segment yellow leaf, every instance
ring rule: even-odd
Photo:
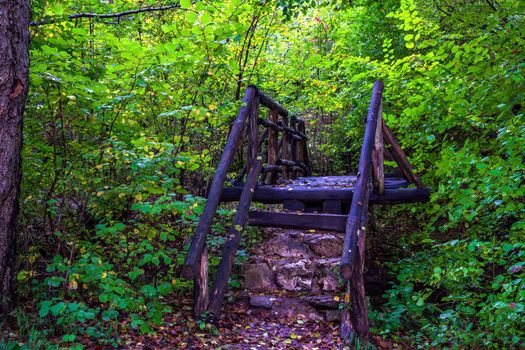
[[[97,163],[96,168],[100,170],[103,166],[103,164],[98,164]]]
[[[98,197],[102,196],[104,193],[103,191],[98,191],[100,192],[97,192],[96,196],[97,194],[97,198]]]
[[[141,201],[142,199],[142,195],[141,194],[137,194],[135,197],[135,198],[137,201]]]
[[[208,107],[209,110],[213,110],[212,111],[217,109],[217,106],[214,104],[210,104]]]

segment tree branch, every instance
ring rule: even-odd
[[[126,16],[140,13],[149,12],[164,11],[176,8],[180,8],[180,3],[170,5],[158,7],[151,7],[132,10],[116,13],[108,13],[104,14],[92,13],[83,13],[73,14],[66,17],[55,18],[51,18],[38,21],[34,21],[30,23],[30,26],[36,26],[45,25],[67,20],[71,20],[81,18],[98,18],[102,19],[111,18],[118,18]]]

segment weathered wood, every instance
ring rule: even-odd
[[[267,162],[268,166],[275,166],[277,161],[278,155],[278,135],[277,131],[271,128],[268,128],[268,151]],[[277,177],[275,172],[267,172],[265,179],[265,183],[270,184],[274,184]],[[278,120],[278,111],[269,111],[269,119],[272,123],[276,124]],[[266,172],[267,167],[265,167]]]
[[[298,212],[304,212],[305,208],[305,203],[297,200],[284,200],[283,203],[283,208],[285,211]]]
[[[280,115],[284,117],[288,117],[289,116],[289,112],[283,107],[278,103],[260,91],[259,92],[259,103],[265,106],[271,110],[273,110],[277,111]]]
[[[308,168],[306,164],[307,157],[306,155],[307,151],[306,146],[306,140],[300,140],[297,145],[297,162],[304,165],[304,172],[307,176],[308,174]],[[303,122],[298,122],[297,124],[297,128],[298,132],[305,133],[305,123]]]
[[[194,278],[194,313],[195,319],[200,319],[203,313],[207,310],[209,298],[208,281],[208,250],[206,244],[203,249],[199,258],[198,267],[198,272]]]
[[[297,163],[297,142],[302,140],[300,138],[298,140],[292,137],[290,145],[291,155],[291,160],[295,163]],[[291,128],[294,130],[296,130],[296,119],[297,118],[293,117],[291,119]]]
[[[382,128],[384,137],[387,142],[392,148],[391,154],[393,159],[395,160],[406,179],[414,183],[417,187],[422,188],[424,187],[421,181],[418,176],[414,174],[413,168],[403,150],[399,144],[396,138],[383,119]]]
[[[369,326],[366,302],[366,296],[364,280],[365,253],[366,235],[367,230],[368,196],[365,196],[365,201],[361,215],[361,224],[357,232],[357,249],[355,262],[353,269],[352,277],[350,280],[350,293],[352,304],[351,320],[353,329],[358,336],[364,338],[368,337],[369,333]],[[370,192],[369,188],[365,191]]]
[[[247,89],[243,100],[245,104],[240,110],[233,124],[219,164],[214,175],[204,210],[200,217],[198,225],[190,246],[181,274],[183,278],[189,279],[194,277],[198,261],[205,244],[206,236],[208,232],[218,205],[226,176],[240,141],[245,122],[250,112],[250,106],[253,106],[253,100],[257,93],[256,88],[250,86]]]
[[[259,152],[258,144],[258,123],[259,105],[258,96],[255,96],[250,102],[249,110],[248,123],[248,171],[249,173],[252,168]]]
[[[361,215],[367,195],[367,187],[370,181],[371,173],[371,159],[377,125],[377,119],[379,112],[382,98],[383,84],[381,81],[376,81],[373,88],[372,97],[370,104],[360,157],[357,180],[348,217],[343,248],[340,270],[342,277],[347,280],[351,278],[357,250],[357,232],[361,223]]]
[[[214,318],[218,316],[223,302],[224,296],[227,290],[228,282],[234,262],[235,257],[241,238],[241,233],[245,226],[257,181],[262,168],[262,160],[260,156],[255,161],[253,167],[248,175],[247,180],[243,188],[241,196],[232,225],[229,231],[228,240],[225,244],[222,257],[218,267],[214,285],[212,291],[209,309],[210,316]]]
[[[289,135],[287,132],[283,132],[282,136],[282,140],[281,144],[279,158],[289,159],[290,155],[289,146]],[[287,165],[283,164],[283,168],[282,177],[285,181],[289,179],[289,168]],[[288,120],[287,116],[282,116],[282,122],[283,128],[288,127]],[[278,160],[276,165],[280,165]]]
[[[384,160],[383,156],[384,154],[383,150],[384,146],[383,141],[382,120],[382,103],[381,103],[379,111],[377,118],[377,125],[375,133],[374,146],[372,153],[372,170],[374,189],[374,193],[380,194],[384,193],[385,186],[384,171]]]
[[[259,118],[258,120],[258,124],[263,126],[269,129],[271,129],[277,132],[280,132],[284,130],[283,126],[278,124],[278,112],[276,111],[270,111],[270,113],[273,113],[277,115],[276,119],[271,116],[270,115],[268,120],[267,120]]]
[[[295,213],[266,212],[262,211],[251,211],[249,214],[249,225],[255,226],[272,227],[279,227],[297,229],[315,229],[331,231],[344,232],[347,216],[343,215],[325,214]]]
[[[281,203],[285,200],[298,200],[307,203],[318,203],[328,200],[338,200],[347,203],[352,201],[354,193],[353,188],[326,189],[327,188],[291,188],[291,190],[281,187],[260,186],[256,191],[254,195],[254,201],[268,204],[277,203]],[[382,204],[386,205],[393,204],[408,203],[425,202],[429,200],[430,191],[426,188],[421,189],[415,188],[403,189],[405,188],[388,189],[388,186],[383,195],[370,194],[370,202],[374,204]],[[242,188],[236,186],[222,189],[221,202],[231,202],[239,200]]]
[[[271,172],[282,172],[282,166],[276,165],[268,165],[263,167],[263,173],[267,174]]]
[[[331,214],[342,214],[342,201],[340,200],[326,200],[324,201],[323,202],[323,212]]]

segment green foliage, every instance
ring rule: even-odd
[[[18,277],[21,300],[36,300],[25,312],[39,315],[34,321],[22,322],[25,313],[19,311],[17,328],[27,348],[50,348],[46,339],[60,339],[62,346],[79,346],[82,336],[105,346],[117,346],[122,331],[153,332],[167,313],[179,306],[173,297],[187,293],[191,284],[177,278],[187,241],[203,208],[203,197],[246,85],[255,84],[306,120],[315,170],[319,175],[355,172],[373,80],[385,81],[384,116],[432,193],[430,204],[389,210],[390,214],[405,218],[416,214],[425,225],[420,230],[405,233],[403,253],[392,255],[389,267],[397,277],[384,305],[374,305],[375,331],[397,339],[410,339],[416,346],[505,348],[522,347],[524,335],[519,323],[523,315],[524,159],[525,54],[523,4],[517,1],[322,1],[180,1],[181,8],[109,19],[66,20],[67,14],[86,12],[107,13],[136,9],[135,1],[110,2],[65,0],[50,2],[36,0],[31,2],[35,20],[54,18],[56,23],[32,28],[30,89],[24,126],[21,257]],[[228,226],[219,220],[208,243],[213,253],[222,246]],[[233,173],[242,170],[243,154],[236,157]],[[255,231],[247,230],[245,245],[257,239]],[[23,348],[7,338],[0,347]],[[220,213],[230,220],[231,208],[223,208]],[[218,263],[218,254],[212,254],[211,267]],[[246,258],[245,250],[240,250],[239,262]],[[237,276],[229,284],[239,286]]]

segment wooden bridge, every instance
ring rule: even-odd
[[[429,192],[414,173],[406,156],[395,137],[382,118],[382,101],[383,83],[378,81],[374,84],[360,157],[357,175],[312,177],[304,121],[290,114],[286,109],[253,86],[248,86],[243,100],[244,104],[235,120],[211,185],[206,205],[197,227],[182,270],[182,277],[194,280],[195,301],[194,310],[197,318],[207,311],[212,321],[219,315],[237,251],[245,225],[328,230],[345,233],[340,266],[341,277],[347,282],[347,294],[346,301],[350,300],[352,305],[345,307],[341,323],[341,335],[343,339],[353,334],[366,337],[369,331],[363,275],[367,217],[369,204],[392,204],[428,201]],[[206,238],[219,203],[238,201],[238,206],[231,226],[211,292],[208,285],[208,251],[206,245]],[[226,177],[235,154],[244,138],[247,133],[247,163],[234,187],[224,187]],[[250,211],[251,201],[283,204],[284,212]],[[393,174],[384,174],[384,158],[397,164]],[[267,119],[259,118],[261,105],[269,110]]]

